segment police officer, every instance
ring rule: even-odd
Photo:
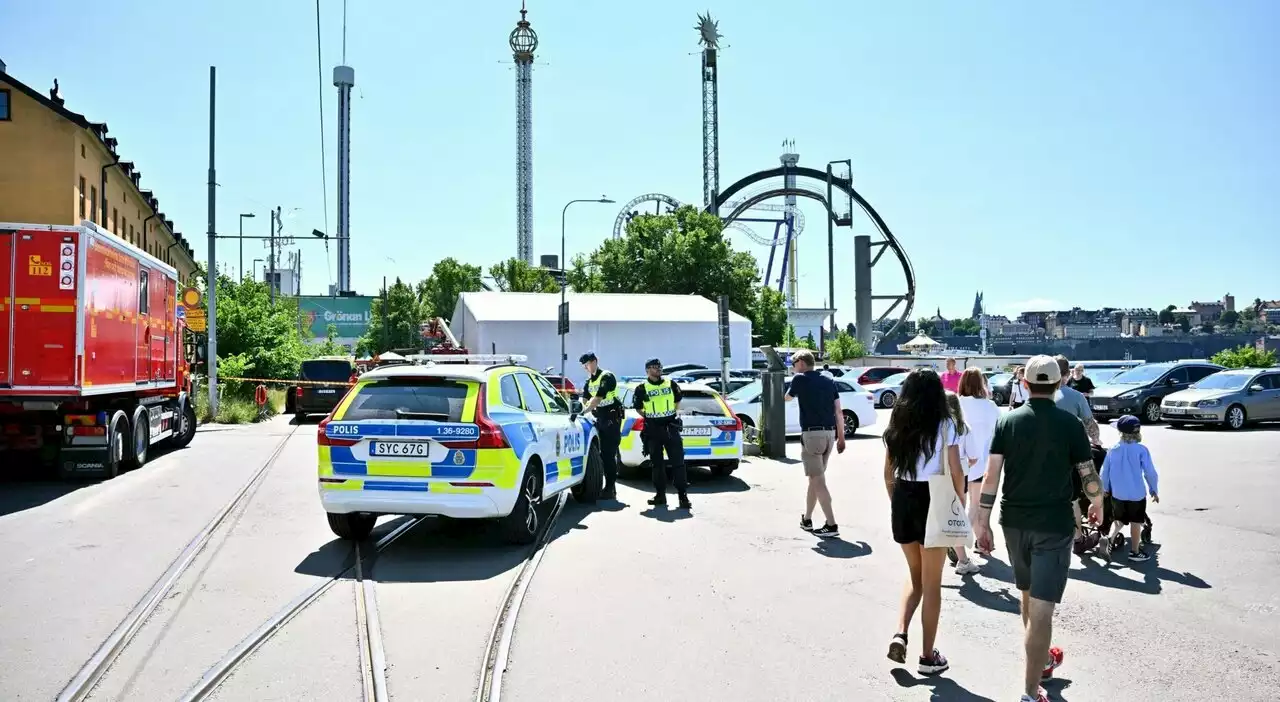
[[[666,506],[667,473],[663,458],[664,449],[679,497],[679,508],[692,509],[687,493],[687,478],[681,434],[682,423],[677,414],[682,395],[678,385],[662,376],[662,363],[656,358],[646,362],[647,380],[638,386],[634,395],[634,408],[645,418],[641,437],[652,466],[652,474],[656,495],[647,502],[654,506]]]
[[[616,499],[617,458],[621,437],[620,433],[624,409],[619,395],[616,376],[612,372],[600,368],[597,357],[593,352],[587,352],[578,359],[589,377],[581,397],[585,405],[583,412],[594,412],[601,450],[601,461],[605,479],[605,486],[601,498],[606,499]]]

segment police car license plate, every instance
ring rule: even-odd
[[[681,435],[687,437],[708,437],[712,435],[712,427],[688,427],[681,430]]]
[[[370,456],[407,457],[428,457],[430,453],[430,443],[419,441],[375,441],[370,443]]]

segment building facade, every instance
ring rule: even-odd
[[[56,82],[46,96],[7,74],[0,63],[0,173],[0,222],[76,225],[87,219],[123,240],[173,266],[184,284],[195,274],[196,262],[190,246],[159,209],[159,201],[150,190],[143,189],[140,172],[132,162],[121,160],[116,139],[109,137],[106,123],[95,123],[65,107]]]

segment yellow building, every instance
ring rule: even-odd
[[[88,219],[126,241],[175,267],[183,283],[193,275],[196,263],[189,244],[160,210],[157,198],[141,186],[141,173],[132,162],[120,160],[116,139],[109,137],[106,123],[95,123],[65,108],[55,81],[47,97],[7,74],[0,61],[0,222],[74,225]]]

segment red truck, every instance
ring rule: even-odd
[[[86,221],[78,226],[0,223],[0,466],[18,465],[25,456],[55,469],[59,477],[114,477],[121,469],[144,465],[151,446],[163,441],[177,447],[188,445],[195,434],[196,418],[183,339],[185,324],[177,309],[177,270]]]

